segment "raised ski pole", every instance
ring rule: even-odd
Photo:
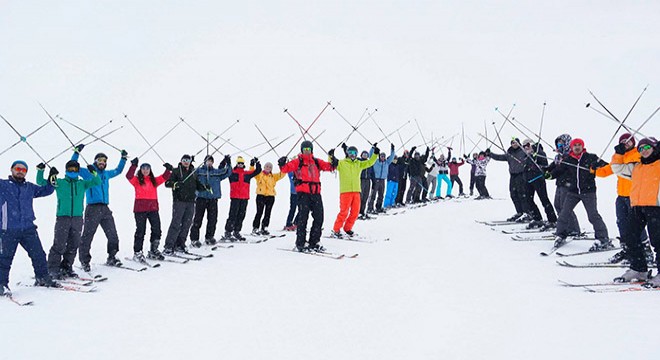
[[[405,148],[405,145],[409,143],[418,133],[417,132],[413,134],[409,139],[404,142],[402,142],[401,148]]]
[[[280,145],[295,135],[293,134],[291,134],[285,138],[278,143],[273,146],[273,147],[257,157],[261,158],[266,155],[272,151]],[[275,154],[279,157],[279,155]],[[325,130],[324,131],[325,133]]]
[[[381,127],[379,125],[373,117],[373,114],[379,109],[375,109],[374,113],[368,114],[368,118],[370,118],[375,125],[384,137],[388,142],[392,143],[387,134],[385,134]]]
[[[467,139],[474,145],[473,147],[467,155],[471,155],[475,149],[476,149],[483,139],[484,138],[480,138],[478,142],[475,143],[469,136],[470,135],[466,135]]]
[[[151,144],[142,133],[130,119],[127,115],[128,114],[124,114],[124,117],[139,135],[145,142],[148,146],[148,148],[144,153],[139,156],[140,158],[144,156],[149,150],[153,149],[153,145],[151,145]],[[166,162],[158,153],[154,148],[154,152],[161,160],[164,164]]]
[[[94,136],[96,139],[93,141],[84,145],[88,145],[100,139],[99,138],[93,135],[108,125],[113,121],[111,119],[110,121],[106,123],[92,132],[93,133],[89,133],[84,137],[75,143],[79,144],[81,143],[90,137]],[[72,149],[74,149],[74,147],[69,146],[61,152],[56,155],[47,161],[46,164],[50,163],[52,161],[66,152]],[[102,137],[106,136],[115,131],[121,128],[121,127],[109,133],[102,136]]]
[[[17,141],[1,152],[0,151],[0,156],[4,154],[6,152],[10,150],[22,142],[26,142],[28,138],[40,130],[48,124],[50,123],[50,120],[49,120],[30,133],[24,136],[19,135],[19,140]],[[12,129],[16,132],[16,130],[11,125],[5,118],[5,122],[7,122]]]
[[[365,141],[371,145],[373,145],[370,140],[363,135],[358,129],[358,127],[354,126],[333,106],[332,109],[333,110],[350,126],[351,126],[353,130],[352,129],[351,135],[353,131],[354,132],[358,133]],[[300,127],[300,124],[296,121]],[[350,133],[349,136],[350,138]]]
[[[543,107],[541,117],[540,125],[538,134],[537,143],[537,144],[540,143],[541,139],[541,134],[543,127],[544,117],[546,106],[547,103],[544,100]],[[537,151],[538,149],[538,144],[537,146]]]
[[[65,132],[51,115],[40,102],[39,105],[59,130],[69,142],[74,148],[76,146]],[[85,158],[81,153],[80,156],[86,164],[90,165],[89,164]]]
[[[329,100],[326,105],[319,114],[313,121],[305,130],[301,136],[294,144],[292,148],[287,152],[286,156],[288,157],[292,151],[293,151],[300,141],[304,139],[305,134],[307,133],[320,117],[327,108],[332,104]],[[284,109],[284,112],[288,114],[288,109]]]
[[[178,122],[172,127],[155,142],[146,150],[139,156],[140,158],[147,154],[149,151],[153,151],[164,164],[166,162],[155,149],[155,146],[159,143],[177,127],[182,123]]]
[[[397,130],[396,132],[400,140],[401,146],[402,149],[404,145],[405,145],[402,137],[399,131]]]
[[[74,123],[67,120],[59,115],[56,115],[57,118],[63,121],[81,131],[89,135],[96,137],[96,136],[92,134],[88,131],[80,127]],[[122,151],[119,148],[109,143],[103,139],[99,139],[99,141],[100,141],[114,149],[118,151]],[[114,120],[110,120],[111,123]],[[123,128],[123,127],[124,126],[120,127]]]
[[[405,126],[407,125],[412,121],[408,120],[397,128],[391,132],[383,138],[378,140],[377,143],[379,143],[387,139],[387,138],[395,133],[399,133],[399,129],[400,130]],[[400,138],[400,133],[399,136]]]
[[[27,136],[24,136],[19,133],[13,126],[4,116],[0,115],[0,119],[1,117],[13,131],[19,136],[20,140],[26,144],[33,152],[35,154],[45,163],[44,159],[34,148],[27,140]]]
[[[237,119],[237,120],[219,134],[214,137],[209,143],[212,144],[217,140],[221,138],[221,136],[227,132],[233,127],[237,124],[239,123],[240,119]],[[222,140],[224,141],[219,147],[216,151],[213,152],[209,155],[212,155],[219,151],[222,155],[222,152],[218,150],[220,147],[221,149],[224,144],[226,144],[228,140],[231,140],[231,138],[227,140]],[[207,147],[205,146],[195,153],[195,155],[197,155],[203,151]],[[215,135],[212,131],[208,131],[209,134]]]
[[[123,128],[123,126],[120,126],[120,127],[110,131],[109,132],[98,137],[97,137],[85,145],[86,146],[91,144],[102,139]],[[67,152],[71,150],[71,147],[68,147],[62,151],[52,158],[47,161],[46,164],[50,163],[51,162],[58,157]],[[83,141],[81,139],[81,141],[79,143]]]
[[[416,125],[421,136],[424,143],[424,144],[428,146],[428,144],[424,136],[420,126],[417,120],[418,119],[414,119]]]
[[[260,134],[264,139],[270,148],[275,154],[278,158],[280,157],[277,152],[273,146],[264,134],[256,124],[254,124],[255,128],[257,129]]]
[[[287,110],[287,114],[295,121],[298,126],[300,131],[301,131],[303,138],[304,136],[304,135],[308,134],[309,129],[305,130],[298,120],[293,117]],[[317,142],[312,138],[312,142],[317,144],[321,150],[323,150],[327,155],[327,151]],[[330,104],[330,102],[328,102],[328,107]],[[287,156],[288,158],[288,153]],[[304,133],[303,131],[304,129]]]
[[[618,120],[613,118],[609,115],[593,107],[592,107],[590,103],[588,103],[584,106],[596,112],[606,118],[614,122],[619,125],[620,125],[628,132],[632,133],[634,130],[625,124],[623,124]],[[637,133],[643,137],[647,136],[640,132],[641,133]]]
[[[205,142],[206,142],[207,155],[209,155],[208,147],[210,146],[214,148],[217,152],[218,151],[220,150],[217,148],[208,141],[208,138],[203,135],[196,129],[187,122],[184,118],[180,117],[178,118],[187,126]],[[207,131],[207,137],[209,133]]]

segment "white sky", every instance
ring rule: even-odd
[[[0,113],[26,134],[48,119],[36,103],[41,102],[50,112],[93,129],[112,118],[125,128],[108,139],[137,156],[147,147],[120,117],[126,112],[153,142],[182,116],[200,130],[220,132],[238,118],[243,120],[229,135],[237,145],[246,147],[261,141],[252,123],[280,139],[297,130],[294,123],[282,111],[285,107],[306,126],[329,100],[347,118],[355,123],[366,108],[379,108],[375,117],[387,133],[405,121],[417,118],[426,134],[450,136],[460,131],[462,121],[473,140],[485,121],[502,120],[493,110],[498,106],[506,111],[516,102],[515,117],[537,131],[543,102],[548,101],[543,134],[549,142],[562,131],[585,138],[589,150],[600,153],[617,125],[584,107],[591,99],[587,89],[593,90],[618,117],[622,118],[646,84],[651,84],[629,121],[636,127],[660,104],[658,25],[659,3],[648,1],[557,1],[553,2],[487,1],[263,1],[259,2],[213,1],[0,1]],[[204,143],[183,126],[156,149],[174,163],[182,153],[197,151]],[[351,129],[329,108],[311,133],[327,129],[320,142],[327,148],[334,146]],[[33,142],[48,157],[67,145],[65,138],[51,124],[35,136]],[[0,158],[1,163],[20,157],[37,161],[22,144]],[[5,124],[1,124],[0,149],[17,140]],[[372,122],[359,129],[372,141],[382,137]],[[416,132],[413,122],[401,131],[404,139]],[[644,129],[653,135],[659,128],[655,119]],[[81,139],[81,133],[64,126],[71,138]],[[355,134],[351,141],[362,147],[367,144]],[[520,134],[507,126],[502,137]],[[284,153],[293,145],[289,142],[278,151]]]

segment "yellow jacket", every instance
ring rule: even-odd
[[[263,171],[254,177],[257,185],[256,192],[257,195],[272,196],[276,196],[275,186],[277,181],[281,180],[282,178],[286,176],[286,173],[275,173],[277,174],[270,173],[266,174]]]
[[[614,154],[611,163],[617,162],[619,164],[632,164],[640,162],[641,156],[636,148],[633,148],[625,153],[624,155]],[[620,176],[617,176],[617,195],[624,197],[630,197],[632,186],[632,181],[628,178]],[[614,174],[611,165],[607,165],[596,170],[595,175],[598,177],[606,177]]]

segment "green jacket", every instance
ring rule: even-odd
[[[369,159],[363,161],[358,159],[352,160],[349,158],[345,158],[339,161],[337,168],[339,173],[340,187],[340,193],[353,192],[361,192],[361,182],[360,175],[362,171],[374,165],[378,158],[379,155],[373,154]]]
[[[101,184],[101,179],[95,174],[90,180],[83,180],[79,178],[73,179],[65,176],[64,178],[57,178],[55,186],[57,197],[57,211],[56,216],[82,217],[83,215],[85,191],[90,188]],[[44,185],[48,182],[43,176],[43,172],[37,179],[37,185]]]

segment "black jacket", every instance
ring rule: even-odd
[[[178,167],[172,171],[170,178],[165,182],[165,186],[169,188],[173,188],[173,201],[194,202],[196,198],[196,191],[202,191],[206,190],[205,186],[199,181],[195,173],[195,169],[191,164],[187,170],[179,163]],[[174,189],[175,183],[179,183]]]
[[[523,173],[525,161],[527,157],[525,151],[520,147],[517,148],[509,147],[506,154],[498,154],[490,153],[489,155],[493,160],[500,161],[508,161],[509,170],[510,174],[518,174]]]
[[[557,186],[564,186],[571,192],[580,194],[596,192],[595,174],[588,169],[601,167],[608,164],[600,159],[595,154],[587,153],[585,150],[578,159],[572,152],[567,156],[563,158],[561,162],[550,169],[553,178],[557,178]],[[560,185],[559,178],[563,179]]]
[[[427,146],[425,153],[419,159],[415,159],[414,156],[409,160],[408,172],[411,177],[416,176],[424,176],[426,169],[425,165],[429,156],[430,150]],[[415,147],[414,147],[410,150],[412,154]]]
[[[523,176],[525,180],[529,183],[539,180],[544,180],[544,173],[543,169],[547,167],[548,163],[545,152],[544,152],[541,144],[533,145],[532,149],[533,149],[532,153],[528,155],[525,159]]]

